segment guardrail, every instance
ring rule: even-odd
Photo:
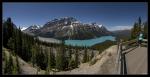
[[[123,42],[121,39],[119,43],[118,41],[118,49],[117,54],[118,52],[118,61],[117,59],[118,63],[118,67],[120,68],[117,68],[118,73],[122,75],[128,74],[127,73],[127,72],[125,60],[125,54],[122,53],[123,51],[128,49],[133,47],[129,45],[136,44],[138,45],[137,41],[138,43],[138,40],[136,39],[134,39],[129,41]],[[143,43],[147,43],[147,41],[149,40],[145,39],[144,38]],[[129,48],[129,46],[130,46],[130,47]]]

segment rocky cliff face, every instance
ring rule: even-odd
[[[51,37],[59,39],[88,39],[102,36],[106,35],[110,35],[112,33],[108,31],[103,25],[99,25],[95,23],[91,24],[87,24],[81,23],[76,19],[72,17],[65,17],[63,18],[55,19],[46,23],[45,25],[44,23],[44,26],[40,28],[36,28],[36,26],[33,30],[33,25],[31,29],[29,28],[23,31],[29,34],[33,34],[37,36],[46,37]]]

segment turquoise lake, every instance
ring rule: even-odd
[[[65,44],[67,45],[78,46],[85,46],[89,47],[98,43],[101,43],[107,40],[115,41],[115,37],[111,36],[103,36],[101,37],[92,39],[84,40],[65,40]]]

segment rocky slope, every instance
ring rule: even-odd
[[[117,46],[115,45],[107,49],[103,52],[100,54],[94,57],[92,60],[97,59],[96,63],[92,65],[90,65],[90,62],[81,64],[79,67],[79,68],[74,69],[69,71],[64,71],[58,72],[55,74],[90,74],[88,75],[95,74],[102,74],[100,75],[109,74],[118,74],[117,71],[117,61],[116,63],[117,59]]]
[[[95,64],[91,65],[90,62],[80,64],[79,66],[80,67],[69,71],[68,71],[52,72],[51,70],[49,74],[58,74],[56,75],[62,74],[60,75],[67,74],[72,74],[70,75],[77,74],[89,74],[89,75],[93,74],[97,75],[95,74],[102,74],[100,75],[109,74],[118,74],[117,71],[117,53],[118,55],[117,50],[117,46],[115,45],[107,49],[103,52],[100,54],[98,54],[92,59],[93,60],[91,61],[96,60]],[[21,66],[22,74],[37,74],[37,67],[33,67],[32,64],[30,64],[26,62],[20,58],[19,57],[19,62]],[[43,70],[39,70],[38,73],[39,74],[43,75],[44,73],[45,75],[45,71]],[[10,52],[5,51],[6,54],[7,52],[7,54]]]

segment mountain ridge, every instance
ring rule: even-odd
[[[66,17],[64,18],[54,19],[44,24],[43,27],[36,29],[30,29],[28,28],[25,30],[23,32],[37,36],[46,37],[54,38],[59,39],[81,39],[81,40],[94,38],[98,37],[112,34],[111,32],[106,29],[103,25],[101,25],[94,23],[88,24],[82,23],[76,19],[72,17]]]

